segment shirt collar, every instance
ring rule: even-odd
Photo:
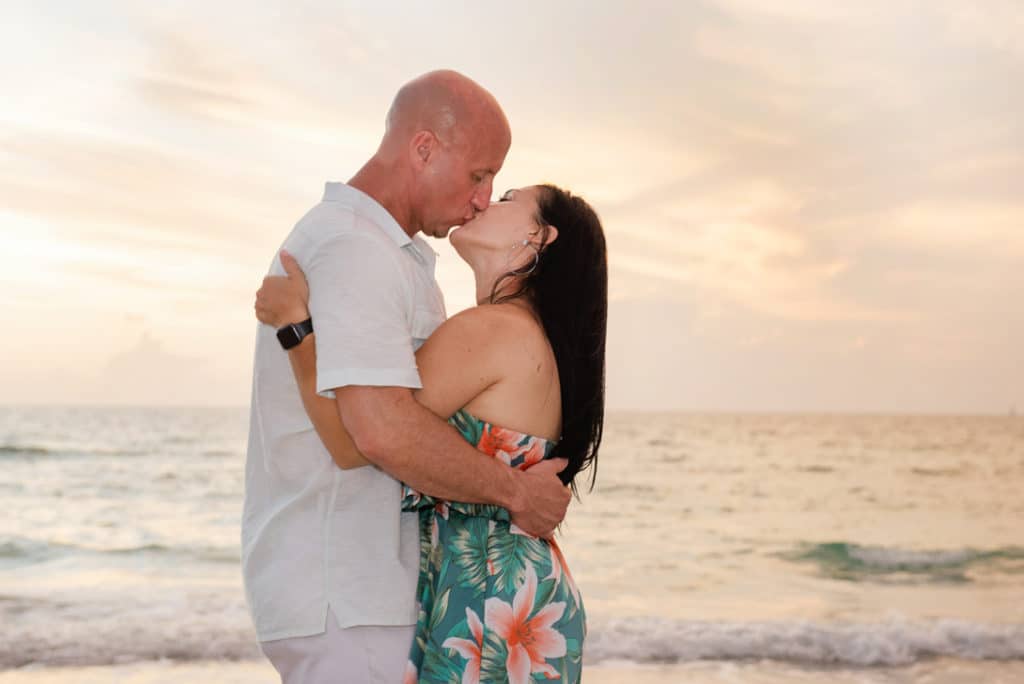
[[[430,245],[428,242],[419,235],[418,235],[409,243],[409,247],[415,251],[418,257],[432,272],[436,265],[436,261],[438,254]]]
[[[371,219],[386,234],[400,247],[404,247],[416,244],[395,220],[393,216],[378,202],[368,195],[344,183],[338,182],[326,182],[323,201],[341,202],[349,204]]]

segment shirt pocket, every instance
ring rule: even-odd
[[[411,331],[415,349],[418,349],[423,343],[445,319],[443,312],[425,307],[417,307],[414,312]]]

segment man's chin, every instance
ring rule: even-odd
[[[450,231],[458,228],[461,226],[455,225],[447,227],[435,229],[431,234],[432,237],[439,239],[443,239],[449,236]]]

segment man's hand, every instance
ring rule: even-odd
[[[309,317],[308,307],[309,291],[308,284],[302,271],[295,259],[283,249],[279,256],[287,276],[268,276],[264,278],[262,286],[256,293],[255,311],[259,321],[277,328],[292,323],[299,323]]]
[[[571,499],[571,491],[556,475],[568,465],[567,459],[549,459],[541,462],[522,472],[518,479],[521,483],[520,495],[515,506],[509,508],[512,518],[512,522],[529,534],[543,538],[551,537],[556,527],[564,518]]]

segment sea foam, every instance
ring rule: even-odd
[[[814,664],[833,664],[853,666],[906,665],[925,658],[946,656],[970,659],[999,660],[1024,658],[1024,625],[980,624],[957,620],[941,620],[929,622],[890,621],[877,623],[825,623],[806,621],[724,622],[679,621],[651,618],[629,618],[610,621],[587,637],[586,652],[589,660],[628,660],[636,662],[678,662],[709,659],[727,660],[766,659]]]
[[[941,620],[929,622],[831,623],[792,621],[738,622],[677,621],[648,617],[614,619],[591,628],[584,647],[587,662],[675,663],[700,660],[740,660],[763,659],[814,665],[867,666],[900,666],[939,656],[979,660],[1024,660],[1024,625],[979,624],[957,620]],[[156,614],[129,617],[115,613],[84,615],[56,624],[50,621],[13,630],[10,622],[0,628],[0,668],[47,665],[101,665],[150,660],[238,660],[259,657],[253,630],[244,624],[242,611],[212,607],[206,612],[194,611],[185,619]],[[7,604],[5,612],[31,611],[37,606]]]

